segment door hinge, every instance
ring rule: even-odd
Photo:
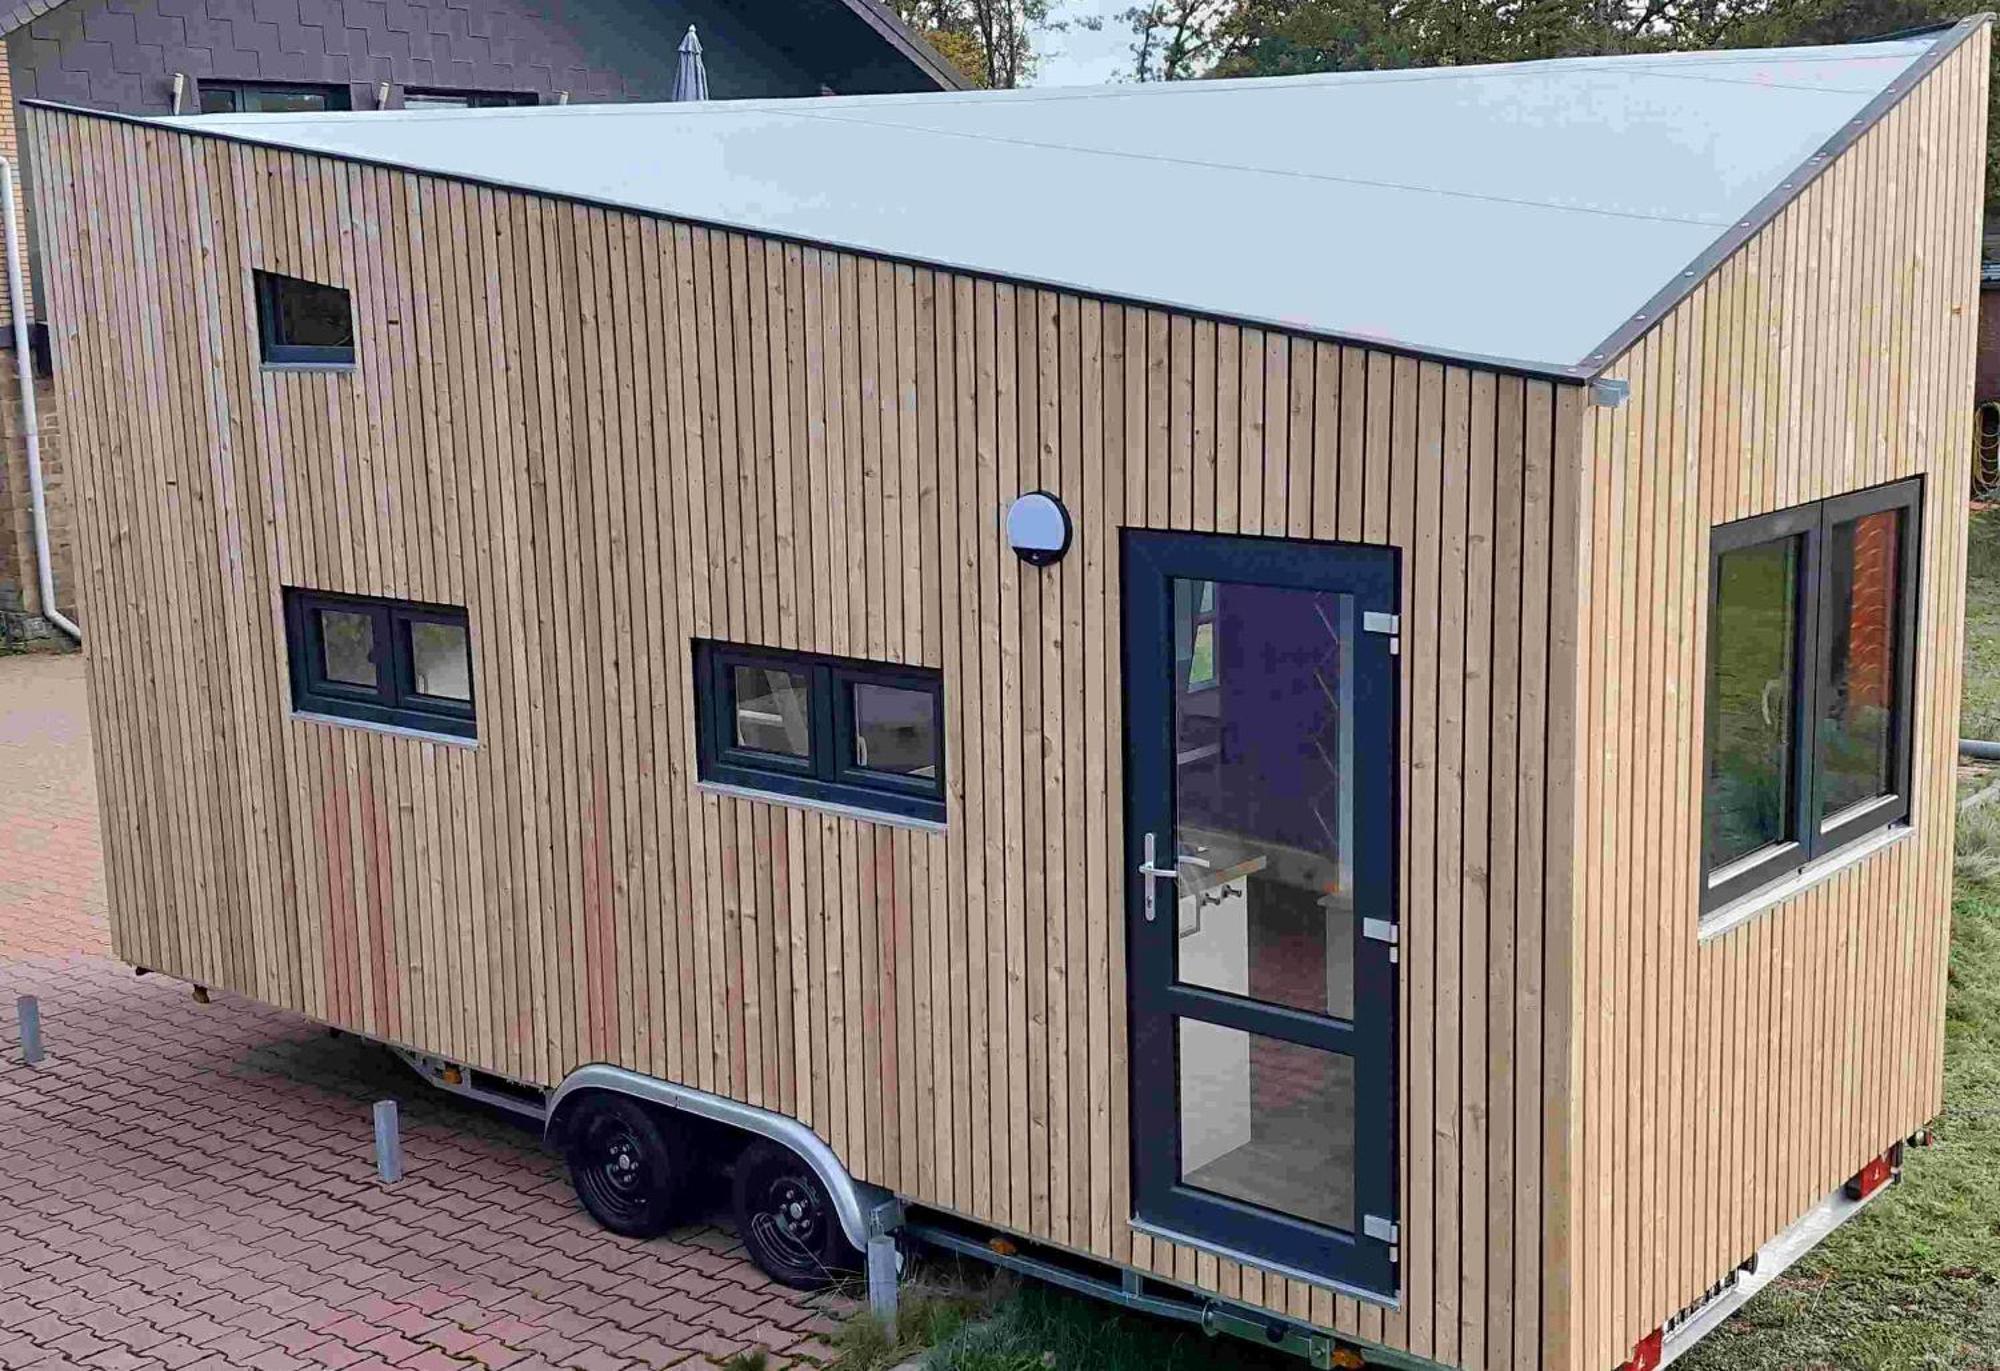
[[[1390,1247],[1390,1259],[1393,1264],[1399,1261],[1400,1232],[1399,1224],[1393,1220],[1374,1215],[1366,1215],[1363,1221],[1363,1230],[1366,1237],[1385,1243]]]
[[[1364,611],[1362,618],[1363,632],[1385,635],[1390,638],[1390,650],[1393,656],[1398,654],[1400,649],[1400,618],[1398,614],[1375,611]]]
[[[1393,921],[1375,918],[1364,918],[1362,925],[1363,937],[1389,945],[1389,956],[1392,964],[1399,961],[1399,926]]]

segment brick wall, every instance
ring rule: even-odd
[[[1848,628],[1848,700],[1850,708],[1865,705],[1886,709],[1890,703],[1896,589],[1895,585],[1898,520],[1894,511],[1864,517],[1855,523],[1853,556],[1854,565]]]
[[[18,169],[20,165],[18,131],[11,67],[4,44],[0,44],[0,154]],[[18,223],[22,231],[21,243],[25,246],[27,192],[24,183],[19,189],[20,204],[17,208]],[[11,306],[3,285],[0,281],[0,327],[11,325]]]
[[[1987,288],[1981,290],[1979,297],[1979,320],[1974,399],[1975,404],[2000,399],[2000,289]]]
[[[31,506],[18,384],[11,351],[0,352],[0,637],[44,636],[49,630],[43,621],[34,563]],[[58,608],[73,620],[77,618],[74,542],[74,507],[67,477],[63,426],[56,412],[50,379],[42,374],[35,383],[41,433],[41,450]]]

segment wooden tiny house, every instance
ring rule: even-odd
[[[1761,1247],[1846,1216],[1835,1192],[1938,1112],[1988,36],[1981,20],[1882,44],[1134,89],[586,109],[142,120],[33,107],[54,342],[83,504],[83,584],[114,934],[125,959],[535,1088],[573,1102],[651,1081],[654,1099],[789,1139],[902,1203],[914,1232],[1010,1235],[1022,1249],[1275,1316],[1321,1357],[1334,1341],[1445,1366],[1612,1370],[1663,1327],[1678,1351]],[[685,1167],[714,1138],[652,1140],[657,1112],[606,1132]]]

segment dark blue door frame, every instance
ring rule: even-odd
[[[1397,969],[1394,943],[1364,934],[1364,920],[1374,920],[1373,933],[1396,924],[1397,660],[1394,632],[1357,632],[1352,643],[1354,696],[1354,1017],[1351,1022],[1176,982],[1176,917],[1145,917],[1146,837],[1155,836],[1153,860],[1164,867],[1175,863],[1174,582],[1179,579],[1338,592],[1355,597],[1357,622],[1393,628],[1399,607],[1399,556],[1394,549],[1252,537],[1124,530],[1121,543],[1126,719],[1127,916],[1131,1011],[1131,1085],[1135,1218],[1142,1228],[1287,1271],[1384,1303],[1398,1299]],[[1348,1055],[1355,1069],[1355,1232],[1331,1228],[1182,1183],[1177,1026],[1183,1017]],[[1177,903],[1170,883],[1162,891],[1170,912]]]

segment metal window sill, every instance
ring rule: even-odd
[[[260,371],[267,373],[339,373],[348,374],[357,373],[359,369],[358,362],[261,361],[259,365]]]
[[[1723,907],[1703,919],[1697,940],[1704,944],[1722,936],[1911,836],[1915,829],[1907,822],[1885,825],[1857,841]]]
[[[302,710],[291,710],[288,715],[291,720],[328,726],[363,730],[385,735],[405,738],[468,749],[478,749],[479,739],[407,726],[390,724],[338,715]]]
[[[697,781],[695,788],[700,793],[751,800],[854,819],[871,823],[929,833],[948,832],[946,823],[831,801],[714,781]]]

